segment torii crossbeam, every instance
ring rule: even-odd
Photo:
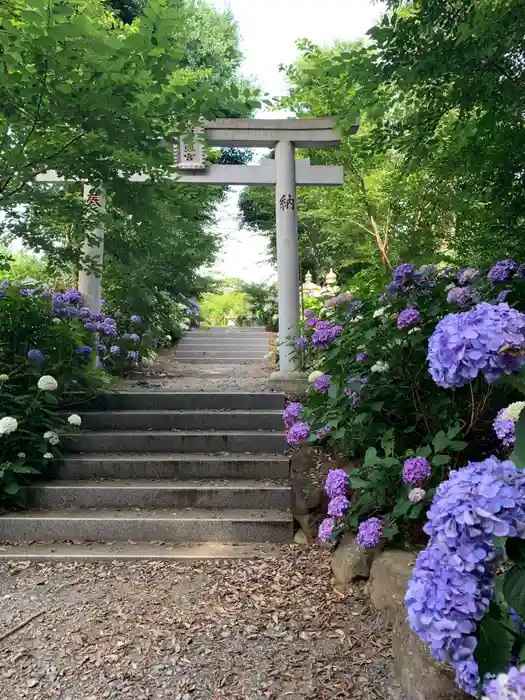
[[[272,385],[286,387],[288,379],[293,379],[296,369],[294,359],[294,341],[297,336],[300,311],[299,290],[299,270],[296,186],[338,186],[343,184],[343,167],[311,165],[309,158],[295,161],[295,148],[337,148],[342,138],[334,131],[334,118],[289,119],[221,119],[211,122],[205,122],[202,128],[196,130],[194,143],[189,145],[183,137],[174,147],[176,158],[172,179],[175,183],[213,185],[242,185],[275,186],[279,331],[279,372],[272,374]],[[203,143],[209,146],[236,147],[263,147],[275,149],[275,159],[265,159],[258,165],[205,165]],[[101,278],[81,272],[79,278],[79,288],[85,297],[87,305],[94,311],[100,311]],[[98,242],[96,246],[86,246],[83,252],[103,266],[104,229],[99,227],[93,233]],[[89,204],[104,208],[104,191],[95,194],[85,183],[84,196]],[[35,177],[37,182],[56,184],[80,180],[65,180],[52,170]],[[128,178],[130,182],[148,182],[149,176],[139,173]],[[351,133],[356,133],[359,125],[355,123]]]

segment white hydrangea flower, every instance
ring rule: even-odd
[[[379,307],[373,314],[373,318],[377,318],[382,316],[385,312],[386,308],[384,307]]]
[[[17,455],[17,457],[21,459],[25,459],[26,455],[24,452],[19,452]]]
[[[58,435],[55,431],[46,431],[43,436],[44,440],[48,441],[51,445],[57,445],[60,441],[60,439]]]
[[[407,331],[409,335],[414,333],[422,331],[420,327],[414,327]]]
[[[515,422],[519,419],[521,412],[525,406],[525,402],[521,401],[519,402],[515,402],[511,404],[502,412],[501,419],[506,420],[511,420]]]
[[[9,375],[5,374],[0,374],[0,381],[4,382],[9,380]]]
[[[389,364],[383,361],[377,361],[371,368],[371,372],[376,373],[384,373],[388,371],[389,369]]]
[[[37,385],[40,390],[45,391],[55,391],[58,387],[58,383],[55,378],[50,375],[43,375],[38,381]]]
[[[350,323],[356,323],[360,322],[363,318],[363,315],[356,315],[352,320],[351,318]]]
[[[426,494],[425,490],[421,488],[414,488],[409,492],[408,496],[408,500],[412,502],[417,503],[421,501],[425,498]]]
[[[62,322],[60,318],[56,317],[55,316],[52,320],[52,323],[56,324],[60,324]]]
[[[76,427],[80,427],[82,422],[81,417],[77,414],[73,414],[69,416],[67,420],[69,424]]]
[[[319,371],[312,371],[308,378],[308,382],[309,384],[313,384],[319,377],[323,376],[323,372]]]
[[[14,417],[7,416],[0,419],[0,435],[8,434],[12,433],[17,430],[18,426],[18,422]]]
[[[45,452],[43,455],[43,458],[47,459],[51,459],[53,458],[53,454],[49,452]]]

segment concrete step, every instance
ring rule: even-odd
[[[206,480],[177,482],[172,480],[154,481],[134,480],[120,481],[58,481],[31,485],[25,489],[28,499],[28,505],[43,509],[64,508],[87,509],[137,508],[154,509],[185,509],[189,508],[204,509],[264,509],[286,510],[290,505],[290,488],[286,485],[273,482],[257,481],[230,481],[225,483],[220,481]]]
[[[261,350],[228,350],[212,348],[192,347],[191,348],[184,346],[178,348],[176,352],[176,357],[179,358],[182,356],[200,358],[206,357],[215,358],[217,357],[233,359],[234,360],[238,358],[250,358],[258,360],[265,359],[265,356],[268,352],[268,348]]]
[[[209,327],[191,332],[187,335],[202,335],[206,334],[211,335],[211,334],[218,335],[244,335],[248,336],[252,335],[256,336],[261,335],[270,335],[263,326],[239,327],[224,327]]]
[[[141,543],[119,542],[74,544],[73,543],[37,543],[0,546],[0,561],[75,561],[79,562],[98,561],[129,561],[149,560],[170,561],[217,560],[240,559],[279,558],[281,553],[278,545],[266,543],[249,543],[227,544],[216,542],[208,542],[189,544],[161,544],[157,542]]]
[[[150,430],[159,431],[182,430],[203,430],[207,431],[216,430],[283,430],[282,411],[158,411],[154,410],[142,411],[94,411],[81,413],[83,430]]]
[[[219,393],[197,392],[159,392],[148,390],[142,391],[125,391],[118,393],[106,393],[87,404],[77,408],[81,410],[242,410],[284,410],[285,404],[285,397],[283,393],[259,393],[227,392]]]
[[[280,511],[256,510],[208,510],[166,511],[98,510],[94,511],[78,510],[57,510],[53,511],[30,511],[4,514],[0,520],[0,542],[50,542],[81,541],[100,542],[111,541],[196,543],[201,542],[221,542],[226,543],[247,542],[290,542],[293,536],[293,521],[290,514]]]
[[[236,358],[219,356],[213,357],[196,357],[193,355],[189,355],[181,353],[176,353],[176,359],[181,363],[187,364],[204,365],[210,364],[219,365],[224,365],[253,364],[265,362],[264,357],[245,357],[245,356]]]
[[[228,432],[181,431],[177,432],[151,431],[92,432],[86,431],[69,437],[65,443],[71,452],[135,452],[218,453],[227,452],[256,454],[281,453],[286,449],[284,434],[277,432],[254,431]]]
[[[140,454],[119,454],[107,455],[95,453],[89,454],[67,456],[59,467],[56,477],[63,480],[104,479],[175,479],[179,480],[194,479],[250,479],[283,480],[289,478],[289,460],[286,456],[265,454],[255,455],[232,454],[228,455],[185,454],[164,454],[160,453]]]

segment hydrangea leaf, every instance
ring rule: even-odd
[[[508,665],[508,661],[514,641],[514,638],[510,631],[498,620],[488,615],[479,623],[476,635],[478,643],[474,652],[474,656],[478,665],[480,678],[484,678],[487,673],[499,673],[505,671]]]
[[[505,575],[503,587],[503,592],[508,605],[513,608],[520,617],[525,618],[525,569],[520,566],[513,566]]]
[[[448,464],[450,461],[450,456],[441,454],[436,454],[432,459],[432,465],[435,466],[440,466]]]
[[[525,468],[525,411],[522,412],[515,426],[515,433],[516,437],[514,445],[514,449],[510,457],[511,460],[515,463],[517,467],[521,469]]]

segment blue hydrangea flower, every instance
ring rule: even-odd
[[[505,673],[500,674],[494,679],[487,682],[483,690],[483,696],[482,700],[520,700],[525,697],[525,664],[520,667],[513,666]]]
[[[427,514],[428,521],[424,528],[430,539],[426,548],[418,557],[405,599],[410,627],[429,647],[433,656],[440,662],[449,661],[455,669],[457,683],[465,691],[476,697],[479,677],[474,651],[477,645],[476,632],[478,622],[484,617],[494,596],[494,572],[501,560],[500,550],[494,545],[494,537],[525,537],[525,473],[517,469],[511,461],[501,461],[493,456],[481,462],[468,464],[465,468],[451,472],[450,477],[437,488],[434,500]]]
[[[411,279],[415,273],[416,269],[414,265],[409,263],[402,263],[395,268],[393,272],[393,281],[397,283],[402,283],[407,281]]]
[[[76,353],[80,355],[89,355],[92,351],[92,347],[88,346],[78,346],[76,349]]]
[[[332,499],[338,496],[346,496],[347,488],[349,481],[348,473],[342,469],[332,469],[328,472],[325,484],[325,493]]]
[[[358,362],[361,362],[365,360],[368,355],[368,353],[366,352],[362,352],[358,354],[357,354],[355,359],[357,363]]]
[[[309,316],[307,319],[306,324],[305,324],[307,328],[314,328],[318,322],[318,319],[314,316]]]
[[[105,355],[107,350],[106,349],[105,345],[101,344],[98,344],[97,347],[98,353],[101,355]]]
[[[469,286],[459,287],[461,286],[454,286],[448,291],[447,300],[448,302],[461,307],[467,307],[478,301],[479,301],[479,294],[473,287]]]
[[[308,342],[307,338],[303,337],[298,337],[295,341],[295,345],[298,350],[303,350],[308,346]]]
[[[44,362],[45,358],[45,357],[42,351],[38,349],[31,349],[27,352],[27,356],[29,360],[33,362],[38,363]]]
[[[327,393],[330,387],[331,379],[329,375],[323,374],[315,380],[313,384],[313,388],[319,393]]]
[[[331,433],[332,431],[332,427],[329,423],[317,430],[317,435],[319,439],[321,439],[325,437]]]
[[[511,289],[506,289],[499,292],[496,298],[496,302],[498,303],[505,302],[507,297],[512,291]]]
[[[350,506],[350,502],[348,498],[344,495],[338,495],[331,499],[328,505],[327,511],[329,516],[342,517],[346,512]]]
[[[98,325],[95,323],[89,321],[83,324],[84,329],[88,330],[89,331],[94,332],[98,330]]]
[[[287,436],[287,441],[289,445],[294,446],[298,446],[309,437],[310,433],[310,427],[308,423],[304,422],[297,422],[292,425],[288,431]]]
[[[326,542],[330,542],[335,524],[335,519],[332,517],[328,517],[323,520],[320,525],[318,531],[318,536],[321,541]]]
[[[487,277],[492,283],[495,283],[505,281],[511,278],[518,269],[518,265],[513,259],[506,259],[497,262],[488,272]]]
[[[65,292],[64,297],[65,302],[72,304],[78,305],[82,303],[83,299],[82,295],[79,290],[75,289],[70,289]]]
[[[128,350],[127,353],[127,358],[132,360],[136,361],[139,359],[139,355],[138,351],[134,350]]]
[[[138,342],[140,341],[140,337],[139,335],[135,333],[130,333],[132,334],[127,334],[128,339],[134,342]]]
[[[120,351],[120,347],[116,345],[112,345],[114,346],[110,346],[110,353],[113,354],[118,354]]]
[[[479,278],[480,274],[480,271],[476,269],[471,267],[460,269],[457,275],[457,280],[458,284],[462,286],[469,284]]]
[[[304,406],[299,402],[292,402],[287,405],[283,413],[283,420],[286,427],[288,428],[292,427],[293,424],[297,422]]]
[[[417,456],[405,460],[403,467],[403,479],[406,484],[419,484],[425,481],[431,475],[431,465],[425,457]]]
[[[469,383],[480,373],[484,376],[487,382],[494,382],[504,373],[509,374],[518,370],[525,361],[521,355],[506,353],[504,348],[525,349],[525,315],[503,303],[494,306],[483,302],[470,311],[447,315],[438,324],[433,334],[429,340],[427,357],[431,376],[438,385],[447,388],[459,387]]]
[[[344,329],[340,326],[328,321],[318,321],[315,327],[315,330],[312,336],[312,344],[315,349],[325,349],[329,347],[337,337],[341,335]]]
[[[378,517],[372,517],[360,523],[356,537],[356,543],[359,548],[366,549],[372,549],[377,547],[381,540],[383,533],[383,526]]]
[[[87,307],[81,307],[80,310],[80,315],[83,317],[88,318],[86,317],[91,317],[91,312],[89,308]]]
[[[142,320],[141,316],[136,314],[132,314],[130,318],[131,322],[136,323],[140,323]]]
[[[419,310],[415,308],[408,307],[399,313],[397,319],[397,328],[401,330],[415,326],[419,323],[421,318]]]

